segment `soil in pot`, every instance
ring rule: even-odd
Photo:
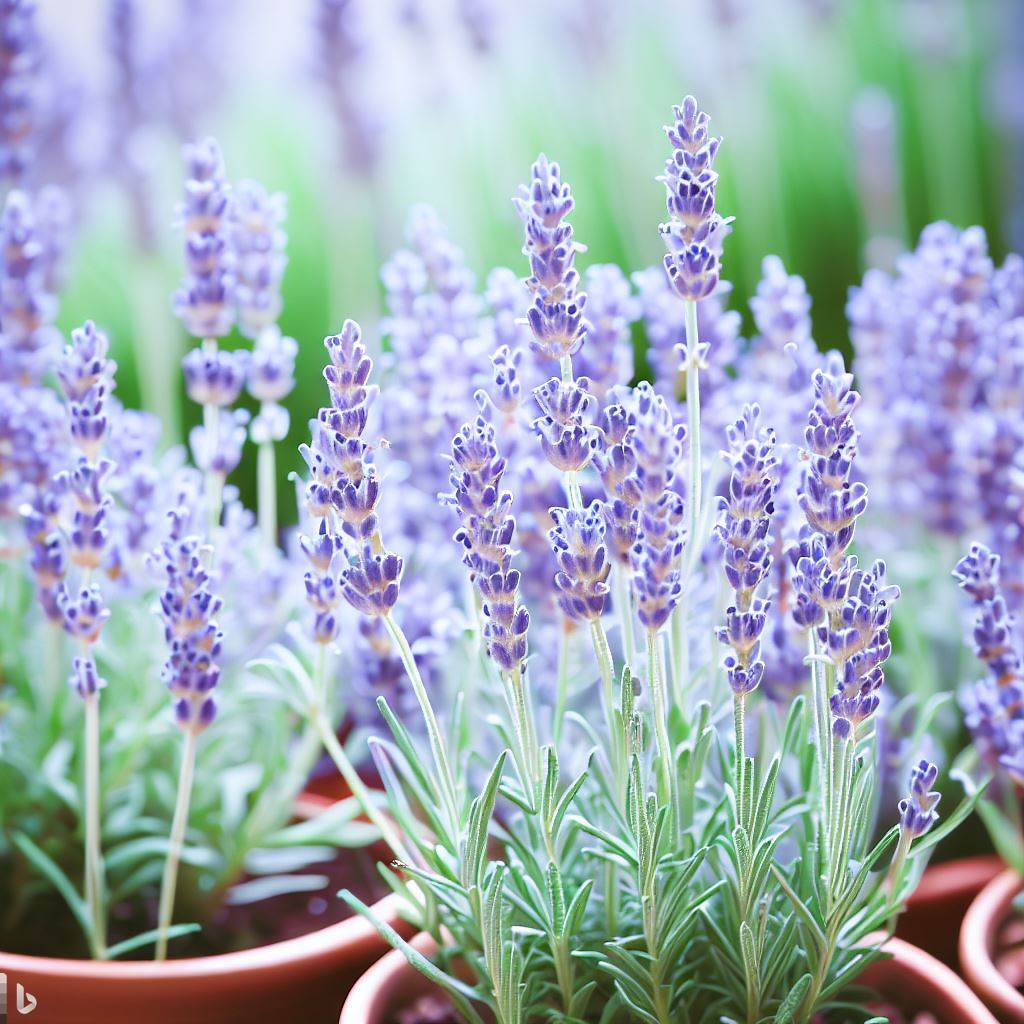
[[[305,935],[337,923],[352,915],[346,903],[335,896],[340,889],[349,888],[371,905],[389,892],[376,867],[379,858],[387,857],[384,848],[339,849],[332,860],[307,866],[299,874],[325,876],[328,883],[318,891],[285,893],[247,904],[222,903],[203,925],[202,931],[175,939],[169,944],[169,958],[203,957],[254,948]],[[4,952],[44,957],[54,956],[86,959],[88,955],[83,936],[60,897],[48,895],[32,915],[25,915],[15,927],[0,934],[0,947]],[[111,909],[108,941],[111,945],[154,927],[157,907],[155,895],[144,908],[134,903],[115,904]],[[151,945],[122,959],[152,959]],[[187,907],[176,912],[177,921],[189,920]],[[253,881],[252,876],[244,876],[239,882]]]

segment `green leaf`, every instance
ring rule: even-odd
[[[788,992],[780,1004],[774,1020],[774,1024],[793,1024],[795,1014],[801,1005],[811,985],[812,977],[810,973],[805,973]]]
[[[226,903],[233,905],[246,905],[281,895],[292,893],[317,891],[326,887],[330,879],[323,875],[290,875],[270,875],[238,884],[229,889],[226,896]]]
[[[68,905],[83,931],[87,939],[91,939],[91,928],[88,911],[85,901],[78,893],[70,880],[61,868],[38,846],[22,831],[12,831],[11,840],[36,869],[53,884]]]
[[[107,951],[107,959],[114,960],[127,953],[156,941],[160,934],[160,929],[152,929],[109,947]],[[168,928],[166,933],[169,940],[201,931],[201,926],[194,923],[172,925]]]

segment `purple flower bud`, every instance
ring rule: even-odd
[[[278,403],[291,392],[295,384],[294,375],[295,363],[298,352],[298,345],[295,339],[282,335],[277,327],[271,326],[264,329],[258,334],[248,367],[247,388],[252,397],[261,402]]]
[[[935,765],[922,759],[912,770],[910,780],[908,796],[899,802],[900,830],[907,839],[919,838],[927,833],[938,819],[938,813],[935,809],[940,800],[940,794],[930,788],[936,784],[938,770]]]
[[[585,378],[578,378],[570,384],[554,376],[534,391],[534,396],[542,415],[534,421],[533,426],[541,441],[542,450],[550,463],[562,472],[576,472],[586,467],[599,445],[599,440],[593,427],[584,422],[595,401],[589,392],[590,382]]]
[[[74,657],[72,671],[68,683],[78,694],[83,699],[93,696],[101,689],[107,686],[106,680],[99,676],[94,659],[90,656]]]
[[[556,525],[549,534],[558,569],[554,580],[559,607],[571,619],[590,621],[599,619],[605,610],[609,588],[606,582],[611,566],[607,558],[604,540],[606,529],[601,502],[594,502],[585,511],[573,511],[563,508],[552,508],[551,513]]]
[[[230,405],[236,401],[245,382],[250,356],[245,350],[231,351],[204,347],[193,348],[182,361],[187,393],[190,399],[198,404],[222,407]]]
[[[361,614],[371,617],[387,616],[397,601],[404,561],[397,555],[385,552],[376,555],[367,545],[351,566],[343,571],[340,578],[340,585],[343,596]]]
[[[69,635],[84,644],[90,645],[96,643],[103,626],[110,616],[110,611],[104,603],[99,588],[94,585],[84,587],[74,595],[61,585],[58,589],[57,600],[61,615],[63,628]]]

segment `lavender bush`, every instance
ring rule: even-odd
[[[971,810],[967,799],[937,827],[936,766],[917,762],[899,806],[879,807],[878,721],[891,619],[899,594],[879,560],[863,568],[850,549],[869,494],[856,473],[860,395],[837,355],[811,355],[804,299],[776,262],[770,265],[758,326],[790,355],[790,371],[764,360],[777,382],[724,426],[725,471],[705,458],[700,403],[701,372],[714,358],[700,332],[700,304],[715,301],[728,222],[717,213],[714,160],[720,144],[693,98],[685,99],[668,130],[665,282],[656,316],[676,326],[675,368],[666,352],[666,393],[624,380],[597,388],[576,366],[605,365],[586,346],[606,336],[588,321],[592,305],[574,265],[580,249],[569,220],[574,201],[557,165],[541,155],[515,203],[525,228],[528,345],[553,374],[533,387],[535,418],[520,417],[526,356],[506,347],[494,353],[496,392],[479,391],[477,412],[453,435],[449,486],[441,499],[454,510],[455,542],[471,585],[470,629],[451,659],[465,659],[465,675],[446,727],[406,657],[426,729],[423,743],[382,697],[378,703],[393,736],[371,742],[402,844],[390,873],[412,919],[439,942],[433,960],[416,952],[350,892],[345,894],[418,969],[445,990],[465,1020],[525,1021],[550,1013],[576,1020],[811,1020],[856,998],[850,985],[874,959],[936,842]],[[349,566],[339,577],[344,596],[364,615],[382,620],[401,649],[402,561],[345,530]],[[527,476],[515,462],[541,462],[553,469],[562,489],[550,510],[548,601],[528,597],[513,487]],[[561,676],[554,704],[537,702],[544,622],[555,608],[569,634],[589,634],[590,664],[573,687]],[[796,680],[768,689],[768,663],[793,637],[802,646],[786,665]],[[494,756],[481,763],[485,743],[468,715],[489,708]],[[774,413],[788,442],[784,449],[769,424]],[[383,482],[380,506],[401,497]],[[803,426],[794,428],[795,405],[803,399]],[[894,823],[875,837],[876,816]],[[534,433],[532,448],[511,429]]]
[[[39,198],[12,191],[0,217],[3,240],[0,285],[0,482],[3,541],[3,713],[0,719],[0,883],[5,893],[4,946],[9,948],[51,890],[64,899],[94,958],[116,958],[155,943],[157,959],[167,956],[172,941],[209,922],[227,905],[324,886],[326,877],[304,869],[329,859],[338,845],[363,845],[381,832],[355,820],[360,806],[372,804],[353,771],[352,788],[360,793],[311,821],[290,825],[293,803],[318,759],[322,735],[337,760],[349,761],[334,732],[344,712],[326,676],[314,707],[280,675],[324,648],[292,633],[301,605],[301,572],[290,549],[278,545],[275,451],[288,426],[280,403],[292,387],[297,344],[277,329],[284,255],[283,199],[250,182],[232,191],[215,141],[186,147],[185,277],[174,308],[203,344],[183,359],[184,386],[205,414],[191,436],[194,467],[180,448],[160,449],[160,423],[118,403],[107,335],[89,321],[64,346],[52,324],[57,301],[51,290],[60,250],[45,237]],[[243,507],[230,480],[250,437],[257,447],[261,483],[257,516]],[[236,316],[253,342],[252,352],[220,347]],[[234,405],[245,387],[260,406],[255,419]],[[346,387],[341,376],[327,376],[333,387]]]

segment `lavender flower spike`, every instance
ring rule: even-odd
[[[771,568],[769,529],[774,508],[773,500],[778,481],[774,434],[758,429],[759,408],[755,405],[745,407],[743,417],[726,431],[730,448],[728,456],[732,469],[726,496],[721,499],[722,520],[715,531],[724,550],[725,574],[735,596],[735,603],[726,609],[726,624],[718,632],[718,639],[733,649],[725,663],[727,677],[735,694],[747,694],[757,688],[764,674],[764,665],[760,658],[760,638],[765,625],[769,603],[755,595]]]
[[[579,350],[586,336],[587,326],[583,316],[587,296],[578,290],[579,276],[574,267],[575,254],[582,247],[574,241],[572,227],[564,219],[573,208],[574,204],[568,184],[562,182],[559,166],[541,154],[533,166],[530,186],[521,186],[520,195],[513,200],[524,223],[525,231],[524,253],[529,258],[531,274],[526,283],[534,299],[526,315],[534,336],[530,346],[541,356],[554,360],[562,360]]]
[[[932,790],[937,780],[938,770],[935,765],[922,759],[912,770],[909,784],[908,796],[899,802],[900,826],[901,832],[908,840],[921,837],[927,833],[938,819],[938,813],[935,809],[940,800],[940,794]]]
[[[204,549],[198,536],[187,533],[191,515],[185,508],[179,508],[169,513],[170,526],[167,538],[150,559],[150,564],[163,580],[164,588],[160,595],[159,606],[168,653],[161,676],[173,697],[176,722],[183,731],[196,734],[210,725],[216,715],[216,704],[212,694],[219,681],[220,670],[217,662],[223,638],[214,618],[223,602],[210,591],[210,578],[203,561]]]
[[[230,234],[231,200],[220,149],[211,137],[198,143],[184,146],[184,157],[186,168],[185,199],[180,209],[185,237],[185,276],[174,300],[174,309],[191,335],[205,339],[215,339],[228,335],[235,318],[235,263]]]
[[[682,299],[699,300],[712,294],[720,279],[722,243],[731,222],[722,218],[714,208],[718,177],[712,165],[722,139],[709,136],[708,129],[710,118],[701,110],[693,96],[687,96],[681,106],[674,107],[675,123],[664,128],[674,149],[659,180],[666,185],[669,221],[659,227],[668,250],[663,263],[671,286]]]
[[[971,599],[975,609],[973,636],[975,654],[989,669],[986,677],[964,688],[959,696],[966,723],[983,764],[991,770],[1002,769],[1024,788],[1024,679],[1019,634],[1015,618],[1009,613],[1000,582],[1000,557],[984,545],[974,544],[967,555],[958,562],[954,574],[961,588]]]
[[[250,338],[258,338],[262,330],[275,323],[282,309],[281,282],[287,261],[285,253],[286,235],[283,229],[286,201],[283,193],[269,193],[258,182],[244,181],[238,186],[233,207],[232,241],[236,259],[238,316],[240,331]]]

